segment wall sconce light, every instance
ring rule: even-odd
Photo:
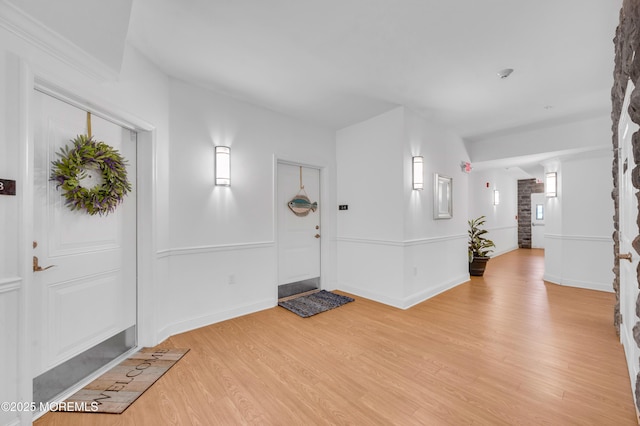
[[[423,190],[424,188],[423,156],[413,156],[412,159],[413,188],[415,190]]]
[[[545,188],[546,196],[549,197],[557,197],[557,173],[555,172],[549,172],[551,173],[546,173],[546,179]]]
[[[493,193],[493,204],[495,205],[499,205],[500,203],[500,195],[499,190],[494,190]]]
[[[220,186],[230,186],[230,148],[226,146],[215,146],[215,185]]]

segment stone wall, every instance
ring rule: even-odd
[[[536,179],[529,179],[525,180],[518,180],[518,244],[519,248],[531,248],[531,213],[531,193],[540,193],[544,192],[544,183],[536,183]]]
[[[619,209],[618,186],[618,124],[629,78],[634,82],[635,86],[628,111],[632,121],[640,124],[640,75],[640,54],[634,55],[640,45],[640,0],[624,0],[620,15],[620,22],[614,40],[615,54],[614,81],[611,93],[612,105],[612,130],[613,158],[612,169],[613,187],[612,196],[615,208],[613,241],[614,259],[613,271],[615,275],[613,285],[616,295],[616,302],[613,321],[619,334],[622,319],[620,313],[620,279],[619,262],[616,256],[619,252]],[[629,318],[625,320],[635,323],[633,330],[634,339],[640,348],[640,323],[637,318],[640,313],[640,297],[636,302],[636,318]],[[633,153],[636,163],[640,165],[640,132],[636,132],[632,137]],[[635,188],[640,188],[640,166],[636,166],[632,171],[632,181]],[[636,407],[640,407],[640,373],[636,379]],[[640,236],[634,239],[633,246],[636,252],[640,254]],[[640,282],[640,271],[638,271],[638,282]],[[640,211],[637,218],[640,224]]]

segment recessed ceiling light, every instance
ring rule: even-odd
[[[510,68],[506,68],[508,69],[503,69],[497,72],[497,75],[502,79],[509,77],[514,70]]]

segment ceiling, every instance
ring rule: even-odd
[[[430,119],[444,123],[468,141],[511,130],[605,114],[611,111],[610,91],[613,82],[614,38],[622,0],[267,0],[134,0],[129,29],[129,41],[170,75],[319,125],[340,129],[403,104]],[[496,73],[503,68],[514,68],[511,76],[501,80]]]

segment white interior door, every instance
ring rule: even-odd
[[[544,248],[545,220],[546,197],[544,193],[531,193],[531,230],[532,242],[531,244],[532,248]]]
[[[638,203],[635,194],[637,192],[632,183],[632,171],[635,166],[632,148],[632,136],[638,129],[638,125],[632,122],[627,112],[630,94],[634,88],[633,83],[629,81],[618,129],[619,135],[619,224],[620,254],[627,258],[630,254],[630,259],[621,258],[619,262],[620,270],[620,309],[622,317],[621,334],[621,340],[624,345],[632,384],[635,390],[635,379],[638,373],[638,362],[640,351],[632,336],[632,329],[637,320],[636,313],[636,302],[638,295],[637,269],[638,265],[638,253],[632,248],[632,242],[638,234],[638,227],[636,223],[638,212]]]
[[[320,192],[320,173],[318,169],[279,163],[277,172],[278,236],[278,285],[286,284],[308,280],[317,279],[319,286],[320,268],[320,243],[321,239],[319,198]],[[318,202],[318,207],[315,211],[309,211],[306,216],[298,216],[289,208],[288,203],[301,191],[300,184],[301,180],[307,195],[311,203]]]
[[[32,335],[32,365],[34,378],[68,361],[123,331],[132,329],[136,323],[136,196],[135,191],[136,169],[136,133],[96,116],[92,116],[92,133],[97,140],[103,141],[119,151],[127,161],[128,178],[133,188],[116,211],[105,216],[91,215],[83,211],[72,211],[65,206],[61,191],[49,179],[52,163],[63,146],[71,145],[70,140],[86,132],[87,116],[86,112],[36,90],[34,102],[34,244],[33,255],[41,269],[54,264],[50,269],[35,271],[29,307]]]

